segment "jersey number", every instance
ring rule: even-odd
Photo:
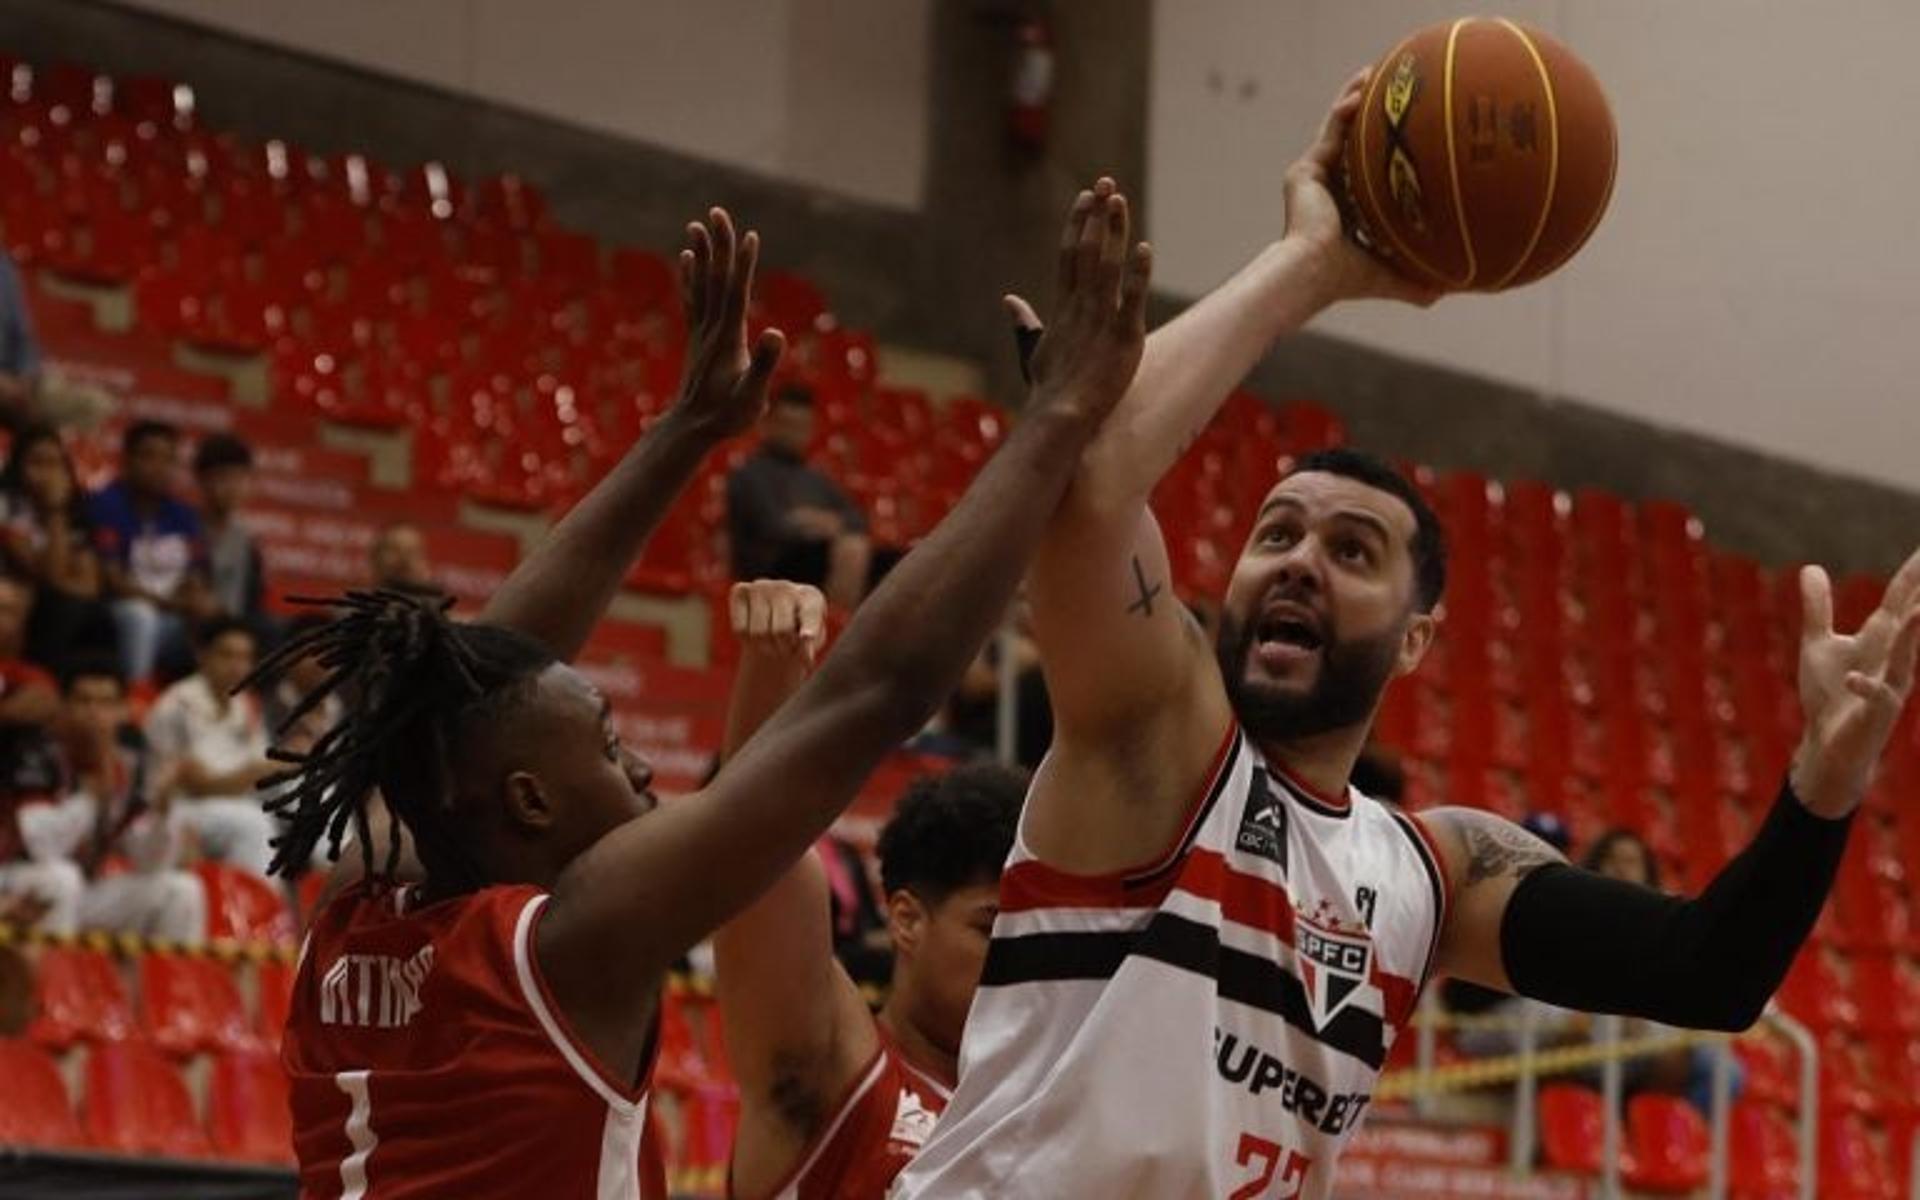
[[[1236,1156],[1237,1165],[1253,1168],[1255,1174],[1230,1195],[1229,1200],[1292,1200],[1300,1195],[1312,1160],[1251,1133],[1243,1133],[1239,1140]]]

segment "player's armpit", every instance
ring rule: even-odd
[[[735,1195],[767,1195],[790,1171],[833,1114],[833,1105],[851,1086],[880,1047],[874,1021],[856,985],[833,956],[829,888],[817,853],[810,852],[760,900],[714,935],[716,987],[730,1065],[740,1087],[742,1112],[733,1161]]]

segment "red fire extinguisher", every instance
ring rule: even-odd
[[[1021,21],[1016,31],[1015,54],[1010,87],[1009,132],[1015,147],[1037,152],[1045,146],[1048,131],[1055,62],[1051,33],[1046,23],[1038,18]]]

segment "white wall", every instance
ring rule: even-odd
[[[127,0],[150,10],[861,199],[898,207],[919,207],[925,161],[929,0],[551,0],[330,0]]]
[[[1324,316],[1316,328],[1402,354],[1428,359],[1904,487],[1920,487],[1914,451],[1920,440],[1920,228],[1911,214],[1920,191],[1920,139],[1908,126],[1920,104],[1912,47],[1920,42],[1920,7],[1907,0],[1859,0],[1824,7],[1779,0],[1505,0],[1497,10],[1562,37],[1593,66],[1611,96],[1620,132],[1621,162],[1611,210],[1585,251],[1554,279],[1507,296],[1454,298],[1425,313],[1375,303]],[[1413,28],[1471,9],[1450,0],[1156,0],[1147,187],[1158,283],[1189,295],[1209,289],[1280,228],[1282,169],[1311,135],[1340,81]]]

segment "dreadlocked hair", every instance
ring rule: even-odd
[[[293,603],[333,610],[335,618],[296,635],[263,660],[239,688],[277,679],[296,663],[314,655],[327,674],[286,716],[274,732],[276,742],[331,695],[340,695],[343,715],[302,754],[276,745],[269,757],[289,767],[261,781],[265,810],[283,820],[285,828],[273,841],[272,873],[285,876],[301,869],[324,837],[330,859],[337,859],[350,823],[356,831],[368,876],[392,879],[399,866],[400,836],[390,835],[384,862],[376,867],[366,800],[377,787],[393,817],[410,835],[421,861],[438,888],[472,889],[486,883],[460,831],[454,763],[467,731],[524,699],[533,678],[556,659],[541,643],[503,627],[456,622],[447,615],[453,600],[444,596],[378,588],[328,599],[293,598]]]

